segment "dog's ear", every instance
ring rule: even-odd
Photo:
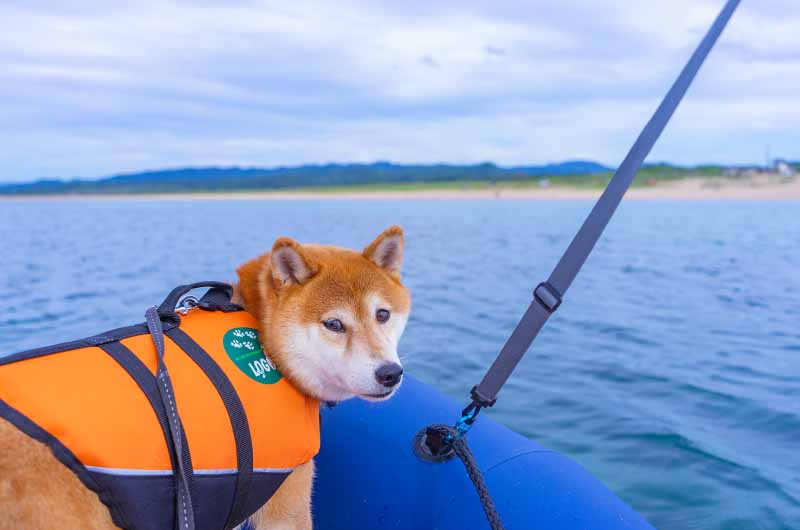
[[[273,285],[278,288],[285,285],[302,284],[310,278],[316,273],[316,269],[306,256],[301,245],[292,239],[287,237],[281,237],[275,241],[270,256],[270,267],[273,280]]]
[[[391,226],[385,230],[368,246],[363,250],[363,255],[398,279],[400,278],[400,273],[402,265],[404,248],[404,240],[402,227],[397,226]]]

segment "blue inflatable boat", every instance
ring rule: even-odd
[[[318,472],[313,500],[314,528],[318,530],[390,529],[397,530],[448,529],[488,529],[479,498],[462,464],[457,458],[441,463],[428,463],[417,457],[411,444],[418,430],[430,424],[449,423],[461,413],[459,404],[428,386],[408,377],[396,396],[387,402],[374,404],[352,399],[322,412],[322,448],[316,460]],[[506,529],[627,529],[653,529],[648,523],[584,469],[566,457],[544,447],[483,416],[469,432],[469,444],[482,471]]]

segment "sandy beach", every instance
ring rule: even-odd
[[[33,196],[0,196],[0,200],[77,200],[96,199],[119,200],[375,200],[398,199],[433,200],[483,199],[569,200],[596,199],[603,190],[598,188],[589,189],[563,186],[518,187],[499,185],[476,189],[393,189],[381,190],[334,188],[323,190],[252,191],[132,194],[88,194]],[[626,200],[800,200],[800,177],[777,177],[772,174],[746,179],[696,177],[631,188],[626,195]]]

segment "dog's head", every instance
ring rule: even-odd
[[[303,393],[324,401],[340,401],[355,396],[374,401],[388,399],[399,386],[403,374],[396,347],[406,325],[410,309],[410,295],[401,282],[400,275],[404,246],[403,233],[401,227],[393,226],[383,232],[361,252],[332,246],[302,244],[285,237],[276,240],[271,252],[242,265],[238,270],[239,280],[238,290],[246,308],[259,320],[261,338],[265,350],[280,371]]]

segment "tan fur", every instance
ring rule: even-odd
[[[117,528],[112,522],[109,511],[100,501],[96,494],[82,485],[74,473],[58,461],[45,445],[27,436],[5,420],[0,417],[0,530],[109,530]]]
[[[251,520],[257,530],[311,530],[312,526],[310,501],[311,497],[314,472],[314,461],[296,467],[263,509],[253,516]]]
[[[238,268],[239,282],[234,291],[234,299],[257,318],[265,350],[281,372],[302,392],[320,400],[342,400],[358,395],[369,400],[387,399],[397,387],[377,396],[372,392],[381,385],[375,381],[374,369],[382,363],[399,362],[396,347],[410,310],[410,296],[400,281],[403,247],[403,230],[395,226],[386,230],[361,252],[332,246],[302,245],[289,238],[278,238],[270,252],[248,262]],[[110,530],[115,528],[108,511],[95,494],[83,486],[75,475],[57,460],[46,446],[32,439],[0,418],[0,530]],[[314,465],[312,461],[296,468],[269,501],[252,519],[257,530],[312,530],[311,499]],[[341,319],[346,325],[346,333],[334,333],[324,329],[322,323],[329,318]],[[377,309],[391,310],[390,320],[381,324],[376,321]]]

